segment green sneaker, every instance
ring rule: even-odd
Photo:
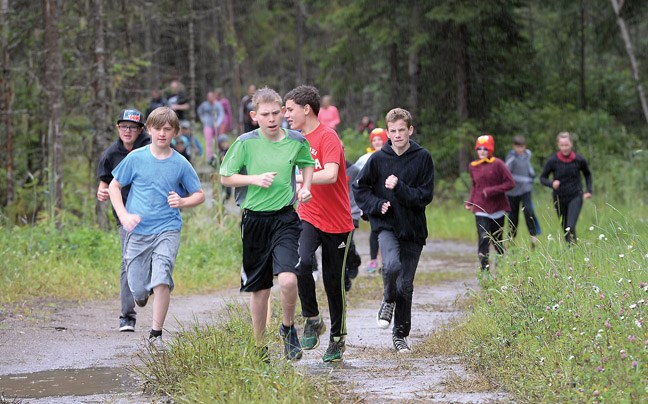
[[[343,337],[332,337],[330,341],[327,349],[323,356],[324,363],[337,362],[342,360],[342,355],[345,350],[345,338]],[[335,342],[335,338],[339,339]]]
[[[319,335],[321,335],[326,331],[326,327],[320,315],[314,320],[306,319],[304,326],[304,332],[300,342],[303,350],[310,350],[314,349],[318,347],[320,343],[319,339]]]

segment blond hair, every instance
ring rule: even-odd
[[[559,142],[561,138],[562,139],[566,139],[570,141],[570,143],[573,143],[573,139],[571,134],[568,132],[564,131],[559,133],[558,134],[556,138],[556,142]]]
[[[258,89],[254,94],[252,98],[253,108],[256,112],[260,104],[265,103],[276,103],[282,106],[283,104],[282,97],[274,90],[267,87],[263,87],[265,88]]]
[[[146,123],[147,128],[153,128],[157,129],[162,128],[165,124],[169,124],[173,127],[175,132],[178,133],[180,129],[180,123],[177,115],[175,111],[169,107],[158,107],[151,112],[147,118]]]

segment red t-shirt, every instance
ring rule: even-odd
[[[299,204],[298,212],[302,220],[306,221],[321,231],[328,233],[344,233],[352,231],[354,227],[351,215],[347,181],[346,166],[343,148],[339,138],[334,130],[321,123],[315,130],[305,136],[309,143],[312,157],[315,162],[314,173],[323,170],[326,163],[335,163],[339,165],[337,180],[334,184],[324,184],[312,185],[311,189],[312,199],[307,203]]]

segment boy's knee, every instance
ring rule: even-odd
[[[282,273],[278,278],[278,282],[281,289],[286,289],[291,290],[289,289],[297,288],[297,277],[294,273],[286,272],[287,273]]]
[[[132,295],[135,300],[144,300],[149,297],[150,293],[150,291],[144,287],[135,285],[129,284]]]

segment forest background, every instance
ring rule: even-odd
[[[254,0],[65,0],[0,0],[0,69],[0,223],[7,225],[41,222],[99,223],[104,228],[111,222],[105,205],[97,204],[95,169],[101,151],[117,137],[114,120],[119,110],[130,105],[145,111],[151,88],[166,88],[171,80],[181,80],[191,100],[192,113],[210,88],[221,87],[236,111],[249,83],[272,87],[282,94],[302,83],[316,85],[323,94],[331,94],[343,117],[339,129],[350,159],[356,159],[369,144],[355,129],[364,114],[380,124],[386,111],[398,105],[414,112],[416,140],[431,149],[437,167],[437,200],[461,201],[470,183],[465,173],[476,137],[483,132],[495,134],[498,155],[503,158],[516,134],[526,135],[537,170],[555,149],[555,135],[564,129],[576,135],[575,150],[587,157],[594,172],[596,197],[631,207],[644,207],[648,196],[648,157],[646,153],[648,110],[641,98],[648,74],[648,1],[589,0],[569,1],[479,0],[373,1]]]

